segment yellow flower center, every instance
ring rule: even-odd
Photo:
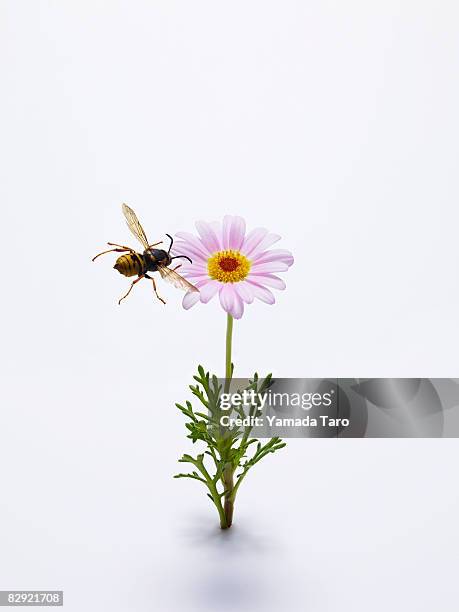
[[[242,254],[238,251],[232,250],[226,250],[214,253],[209,259],[207,263],[209,276],[215,280],[226,283],[232,283],[241,281],[246,278],[250,270],[251,264],[249,260]]]

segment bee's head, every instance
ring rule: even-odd
[[[171,262],[171,258],[169,254],[164,249],[148,248],[144,253],[145,256],[157,264],[168,266]]]
[[[192,264],[192,260],[186,255],[179,255],[171,256],[170,253],[174,242],[172,236],[168,234],[165,235],[170,239],[170,243],[168,251],[161,249],[149,248],[144,251],[144,255],[148,263],[153,264],[160,264],[164,266],[169,266],[173,259],[178,259],[183,258],[187,260]]]

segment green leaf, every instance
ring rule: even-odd
[[[179,473],[173,478],[190,478],[202,482],[209,490],[208,496],[215,505],[221,518],[223,510],[221,499],[226,495],[233,494],[233,499],[242,480],[250,469],[264,457],[282,448],[286,445],[280,438],[273,438],[264,444],[255,438],[250,438],[251,428],[221,428],[219,419],[222,413],[220,402],[222,387],[217,377],[204,370],[203,366],[199,364],[197,372],[193,377],[193,384],[189,385],[190,392],[208,412],[194,411],[192,403],[188,400],[183,404],[177,403],[176,406],[186,418],[185,426],[190,440],[194,444],[198,443],[204,445],[204,452],[194,457],[185,453],[178,461],[191,464],[197,468],[190,473]],[[274,382],[270,373],[262,381],[256,371],[247,388],[251,388],[257,393],[265,393]],[[220,484],[224,485],[223,475],[228,466],[234,472],[240,468],[242,471],[236,475],[234,492],[227,490],[219,493]],[[237,414],[242,417],[247,416],[242,408],[234,407]],[[260,409],[259,405],[250,409],[250,415],[257,415]],[[235,365],[231,364],[232,372]]]

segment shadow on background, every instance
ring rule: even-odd
[[[263,533],[259,525],[248,524],[245,517],[243,526],[236,523],[228,530],[221,531],[214,520],[209,521],[209,515],[191,518],[180,534],[184,548],[195,551],[194,557],[195,563],[200,563],[199,579],[196,579],[196,568],[192,571],[186,583],[182,583],[183,611],[198,610],[202,612],[223,610],[248,611],[252,612],[277,610],[281,609],[283,600],[292,601],[292,590],[301,589],[294,595],[300,610],[307,611],[303,589],[307,583],[305,576],[294,578],[300,568],[290,568],[283,547],[274,537],[272,533]],[[202,527],[207,522],[210,526]]]

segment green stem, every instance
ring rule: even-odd
[[[222,481],[225,489],[224,504],[223,508],[224,512],[225,520],[221,522],[221,528],[226,529],[230,528],[232,524],[234,505],[233,491],[234,485],[234,469],[231,460],[225,464],[222,476]],[[233,318],[228,312],[227,317],[226,342],[225,379],[224,392],[229,393],[233,371],[232,356],[232,344],[233,322]]]
[[[221,498],[219,494],[215,483],[206,469],[204,465],[202,460],[198,462],[193,462],[203,475],[208,488],[210,492],[212,498],[219,514],[220,520],[220,525],[222,529],[228,528],[227,519],[227,515],[221,501]]]
[[[221,528],[227,528],[231,527],[233,518],[234,506],[234,498],[233,494],[234,486],[234,471],[233,467],[231,463],[227,463],[223,475],[223,482],[225,487],[226,493],[224,497],[224,503],[225,525]]]
[[[228,312],[227,317],[226,344],[226,353],[225,376],[225,393],[229,392],[233,369],[232,364],[232,342],[233,322],[233,318]]]

